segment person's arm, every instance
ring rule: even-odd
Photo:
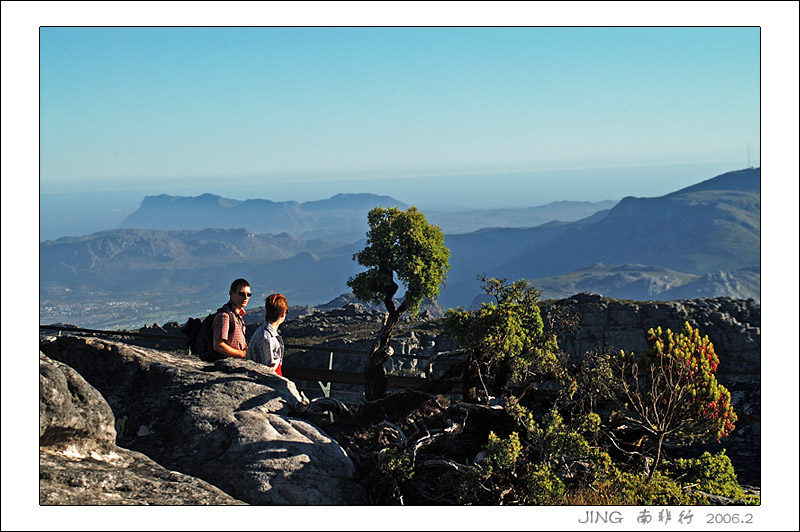
[[[214,346],[214,350],[219,353],[226,356],[240,358],[246,358],[246,351],[237,349],[232,347],[224,340],[219,340]]]
[[[213,346],[215,351],[220,354],[227,357],[244,358],[246,357],[246,346],[244,350],[240,350],[233,347],[227,343],[226,339],[222,339],[220,333],[222,331],[227,331],[229,335],[232,329],[230,321],[230,316],[226,313],[220,313],[215,319],[215,329]]]

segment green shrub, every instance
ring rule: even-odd
[[[545,416],[542,422],[542,428],[535,431],[534,436],[543,463],[548,464],[557,463],[567,456],[575,458],[588,456],[589,447],[585,438],[577,432],[564,424],[564,419],[554,407]]]
[[[545,330],[538,304],[540,292],[525,279],[512,282],[504,278],[488,278],[484,275],[480,277],[482,289],[495,300],[482,304],[480,310],[449,309],[442,320],[443,329],[451,334],[461,347],[470,353],[463,375],[464,401],[476,403],[484,392],[497,396],[510,396],[510,383],[514,380],[521,380],[528,374],[536,375],[538,379],[560,377],[565,373],[564,363],[565,358],[559,349],[555,335]]]
[[[621,472],[616,476],[603,484],[604,490],[612,501],[610,504],[621,505],[673,505],[690,504],[677,483],[657,470],[648,481],[648,475],[644,473],[637,473]]]
[[[551,467],[543,464],[540,464],[532,467],[531,471],[525,476],[526,490],[525,496],[523,500],[524,504],[537,505],[554,505],[562,503],[565,493],[565,487],[563,481],[556,476]]]
[[[538,425],[534,419],[533,415],[527,408],[520,404],[518,398],[511,396],[506,400],[505,410],[514,421],[519,428],[523,430],[526,438],[532,437],[538,430]]]
[[[601,419],[599,415],[595,413],[591,412],[584,417],[581,426],[581,432],[585,434],[594,435],[599,431],[601,424]]]
[[[699,458],[687,459],[677,459],[667,467],[668,474],[678,480],[685,486],[693,486],[704,492],[744,501],[745,495],[740,486],[733,466],[724,449],[720,452],[713,454],[705,451]],[[695,503],[702,503],[702,498],[696,494],[693,498]]]
[[[411,465],[410,457],[398,449],[394,448],[386,448],[378,455],[376,463],[368,476],[367,483],[371,488],[373,501],[378,504],[395,504],[402,501],[402,486],[408,483],[414,477],[414,471]]]
[[[484,460],[490,473],[508,474],[512,473],[515,465],[519,457],[522,450],[522,445],[519,438],[518,433],[514,432],[506,439],[499,438],[494,432],[490,432],[487,443],[484,447]]]

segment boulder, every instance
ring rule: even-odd
[[[244,504],[204,481],[166,469],[140,453],[115,446],[116,433],[114,416],[110,407],[100,394],[69,366],[50,359],[40,352],[39,371],[39,442],[39,505],[227,505]]]
[[[263,366],[248,360],[226,359],[210,364],[186,355],[165,352],[102,339],[63,336],[46,338],[40,349],[49,356],[73,367],[104,396],[116,416],[117,445],[143,453],[165,467],[210,483],[237,499],[252,504],[331,505],[365,504],[366,492],[353,480],[354,466],[342,448],[316,426],[298,417],[308,406],[308,401],[289,380],[270,372]]]

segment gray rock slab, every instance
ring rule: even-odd
[[[49,356],[70,365],[102,393],[116,415],[117,445],[143,453],[165,467],[209,482],[236,499],[252,504],[331,505],[366,504],[367,498],[363,488],[353,481],[354,465],[342,448],[315,425],[297,417],[309,405],[291,381],[267,371],[265,367],[248,360],[226,359],[210,364],[193,357],[177,355],[102,339],[66,336],[46,338],[41,344],[41,350]]]
[[[231,505],[244,504],[204,481],[164,468],[143,454],[118,447],[114,443],[116,435],[114,417],[111,409],[100,393],[85,381],[75,370],[40,353],[40,398],[39,505]]]

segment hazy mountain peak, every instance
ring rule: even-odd
[[[729,172],[712,178],[669,194],[671,196],[702,191],[730,191],[753,192],[760,192],[761,184],[760,180],[761,174],[760,167],[756,168],[750,168]]]
[[[317,238],[327,238],[334,237],[343,241],[352,241],[362,236],[367,228],[367,212],[377,206],[407,208],[406,204],[391,197],[372,194],[337,194],[331,198],[301,203],[294,201],[276,201],[261,199],[236,200],[209,193],[193,197],[170,196],[165,194],[145,197],[139,208],[120,224],[118,228],[143,228],[168,230],[217,228],[234,229],[246,227],[256,233],[275,234],[285,232],[304,237]]]

